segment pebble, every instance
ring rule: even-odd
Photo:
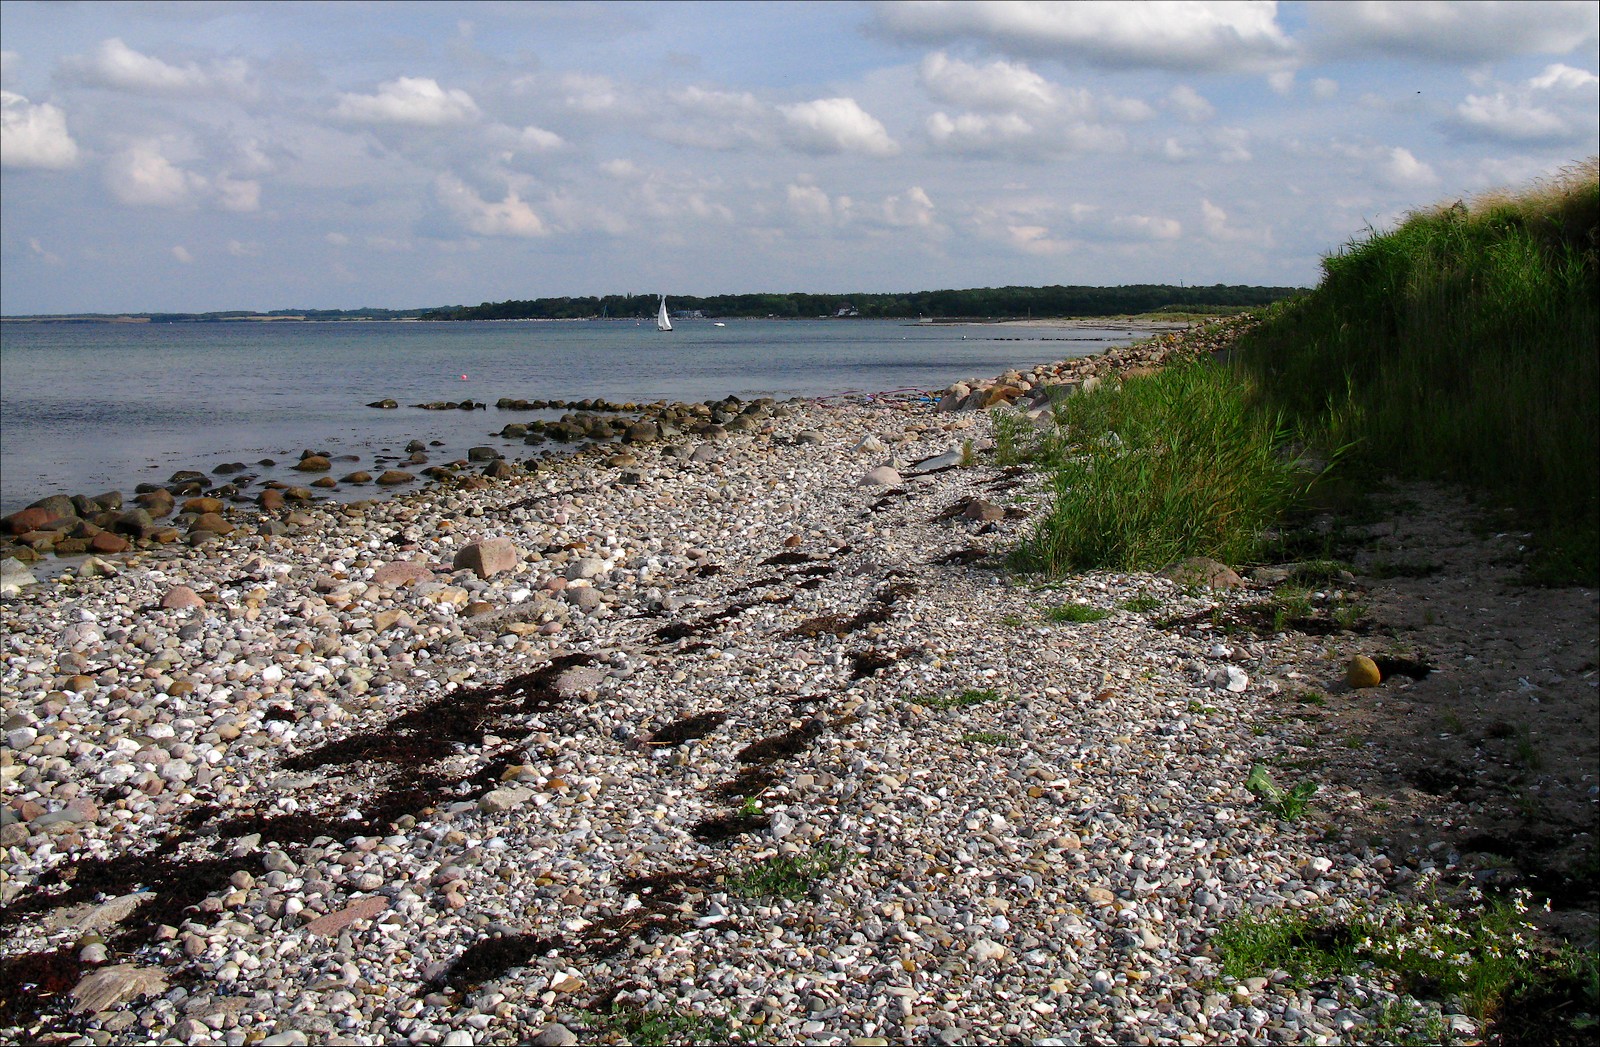
[[[1205,944],[1222,921],[1303,888],[1321,902],[1359,903],[1368,889],[1318,832],[1255,816],[1245,777],[1284,743],[1251,730],[1277,666],[1319,666],[1320,651],[1287,638],[1231,645],[1150,624],[1249,597],[1144,575],[1097,572],[1065,579],[1049,599],[1106,608],[1154,596],[1160,615],[1117,614],[1090,627],[1033,626],[1040,594],[986,566],[937,562],[974,546],[1002,549],[1025,523],[938,516],[987,493],[1001,471],[982,455],[966,465],[949,448],[988,438],[986,415],[945,413],[909,396],[827,404],[704,404],[706,455],[671,450],[684,436],[631,444],[625,465],[583,454],[479,488],[434,486],[357,508],[304,503],[280,537],[243,526],[205,546],[134,556],[112,577],[34,582],[0,605],[9,809],[3,858],[8,902],[67,861],[146,853],[171,833],[178,850],[150,862],[224,857],[231,862],[151,934],[140,962],[187,962],[185,985],[92,1020],[94,1042],[576,1043],[595,987],[627,986],[619,1004],[716,1016],[767,1042],[1177,1042],[1281,1038],[1293,990],[1267,983],[1241,1001],[1220,991]],[[745,897],[720,879],[761,861],[820,854],[848,858],[797,898]],[[475,943],[510,934],[540,942],[510,970],[446,995],[436,981]],[[307,757],[427,707],[405,730],[438,745],[396,765],[357,745],[337,760]],[[4,957],[74,945],[46,910],[9,927]],[[894,464],[862,470],[891,452],[898,463],[938,461],[951,467],[904,480]],[[179,906],[120,908],[121,931]],[[754,811],[748,829],[715,838],[705,824]],[[933,698],[992,691],[991,700],[941,708]],[[315,827],[291,840],[274,835],[299,818]],[[245,815],[250,827],[217,837],[220,822]]]

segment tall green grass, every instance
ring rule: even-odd
[[[1600,575],[1600,310],[1600,165],[1593,159],[1520,194],[1503,193],[1415,213],[1392,232],[1369,234],[1324,261],[1324,280],[1312,293],[1266,311],[1262,323],[1240,340],[1235,358],[1242,374],[1301,425],[1320,428],[1330,443],[1359,442],[1356,462],[1367,473],[1463,480],[1518,511],[1536,533],[1545,580],[1594,582]]]
[[[1001,453],[1036,460],[1049,474],[1054,499],[1010,559],[1015,568],[1057,574],[1083,569],[1155,570],[1194,554],[1236,563],[1253,558],[1265,529],[1304,491],[1310,475],[1293,461],[1292,432],[1282,416],[1253,407],[1251,386],[1226,368],[1191,360],[1151,375],[1069,397],[1057,405],[1055,431],[1033,438],[1015,422],[999,425]]]

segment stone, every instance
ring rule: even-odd
[[[1368,688],[1378,686],[1383,678],[1377,665],[1371,658],[1364,655],[1355,655],[1346,664],[1345,680],[1351,688]]]
[[[1006,514],[1004,508],[980,498],[973,498],[961,513],[961,518],[967,520],[989,522],[1003,520]]]
[[[144,507],[124,512],[116,518],[110,529],[119,533],[129,534],[143,538],[157,529],[153,517],[153,511]]]
[[[8,533],[18,535],[42,529],[56,520],[57,516],[45,509],[35,507],[21,510],[4,518]]]
[[[389,908],[390,903],[389,898],[379,895],[358,899],[336,912],[317,917],[306,924],[305,929],[310,933],[328,937],[336,936],[356,921],[371,919]]]
[[[538,1032],[529,1042],[536,1047],[571,1047],[579,1042],[577,1036],[563,1024],[555,1022],[551,1022]]]
[[[340,479],[340,482],[350,484],[363,484],[372,482],[373,478],[371,474],[363,470],[357,470],[346,475]]]
[[[488,462],[505,457],[494,447],[480,445],[469,448],[467,457],[469,462]]]
[[[102,554],[115,554],[125,552],[131,547],[131,543],[126,539],[108,531],[101,531],[90,538],[88,545],[90,551]]]
[[[1204,586],[1214,589],[1232,589],[1241,586],[1243,582],[1239,575],[1227,566],[1213,559],[1202,557],[1190,557],[1161,571],[1161,576],[1183,586]]]
[[[881,465],[867,471],[857,482],[857,486],[898,486],[903,481],[897,469],[891,466]]]
[[[516,548],[509,538],[493,538],[470,543],[458,551],[453,559],[452,566],[455,570],[471,570],[483,579],[495,574],[512,570],[517,566],[519,556]]]
[[[401,608],[389,608],[373,614],[372,627],[376,632],[383,632],[392,629],[413,630],[417,627],[415,620]]]
[[[314,454],[305,456],[301,460],[291,467],[296,470],[309,472],[316,471],[327,471],[331,469],[331,461],[326,457]]]
[[[181,510],[186,513],[202,514],[209,513],[220,513],[225,507],[223,502],[219,499],[211,497],[196,497],[185,500]]]
[[[509,461],[503,458],[498,458],[487,465],[482,472],[483,476],[493,479],[508,479],[515,475],[516,469]]]
[[[376,483],[382,486],[397,486],[413,482],[417,479],[414,474],[401,470],[387,470],[378,476]]]
[[[179,585],[172,588],[163,596],[160,606],[164,609],[188,609],[206,606],[204,601],[191,587],[184,585]]]
[[[7,557],[0,561],[0,595],[16,595],[23,587],[37,583],[37,579],[28,567],[14,557]]]
[[[135,503],[144,509],[150,517],[156,518],[168,515],[175,509],[176,499],[172,493],[164,489],[159,489],[142,493],[134,499]]]
[[[264,511],[276,511],[282,509],[285,503],[284,491],[273,488],[269,488],[261,491],[257,497],[257,503]]]
[[[235,529],[234,525],[217,513],[213,512],[207,512],[196,517],[189,527],[189,532],[207,532],[212,534],[223,535],[232,533]]]
[[[389,398],[379,400],[365,404],[370,408],[392,410],[398,408],[398,403],[395,399]]]
[[[374,569],[371,579],[371,584],[396,588],[412,583],[432,580],[434,572],[425,564],[414,561],[402,560],[384,564]]]
[[[887,445],[877,436],[873,434],[867,434],[854,445],[853,450],[856,453],[880,455],[886,453],[888,449]]]
[[[95,1014],[109,1009],[124,1001],[147,995],[158,995],[166,992],[168,987],[164,973],[158,968],[140,966],[135,964],[119,964],[99,969],[81,978],[71,991],[73,1012],[80,1014]]]

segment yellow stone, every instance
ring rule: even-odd
[[[1379,668],[1371,658],[1363,655],[1356,655],[1349,660],[1346,667],[1346,681],[1353,688],[1364,688],[1377,686],[1381,681],[1382,677]]]

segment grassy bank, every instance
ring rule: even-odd
[[[1234,345],[1231,369],[1194,363],[1065,400],[1057,408],[1058,432],[1040,437],[1017,423],[1001,430],[1006,454],[1038,461],[1053,477],[1054,505],[1014,557],[1019,568],[1052,572],[1093,568],[1149,569],[1195,554],[1239,564],[1264,554],[1259,537],[1308,490],[1308,478],[1293,462],[1308,445],[1321,460],[1336,458],[1344,482],[1366,488],[1389,476],[1461,481],[1535,533],[1535,576],[1547,582],[1595,582],[1600,575],[1600,322],[1600,182],[1593,159],[1533,188],[1423,210],[1389,233],[1371,233],[1324,261],[1325,278],[1313,292],[1268,308]]]
[[[1511,508],[1536,535],[1539,573],[1548,581],[1589,581],[1600,575],[1600,474],[1595,451],[1600,441],[1600,270],[1600,179],[1592,159],[1521,193],[1500,193],[1416,212],[1392,232],[1369,234],[1324,261],[1325,278],[1312,293],[1270,309],[1238,345],[1237,365],[1266,401],[1332,444],[1355,444],[1348,466],[1359,476],[1394,475],[1460,481],[1489,494],[1494,505]]]

